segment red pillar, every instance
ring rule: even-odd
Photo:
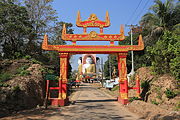
[[[87,34],[87,28],[85,27],[83,27],[83,30],[84,34]]]
[[[103,34],[103,27],[100,27],[100,33]]]
[[[110,41],[110,45],[114,45],[114,41]]]
[[[119,102],[125,105],[128,103],[128,85],[127,76],[127,72],[126,61],[127,53],[118,53],[118,63],[119,79],[119,93],[118,102]]]
[[[59,85],[59,94],[57,99],[53,99],[51,104],[54,106],[64,106],[68,104],[69,100],[69,99],[67,95],[67,83],[68,79],[67,81],[68,67],[69,57],[69,53],[62,53],[58,54],[60,55],[60,70]]]
[[[137,89],[136,97],[140,98],[140,80],[138,74],[136,77],[136,91]]]

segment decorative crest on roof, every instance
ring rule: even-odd
[[[97,27],[102,28],[111,26],[110,25],[110,20],[109,15],[107,10],[106,14],[105,21],[103,21],[99,20],[97,16],[95,15],[97,14],[91,14],[89,18],[87,19],[89,20],[81,21],[80,11],[78,11],[76,22],[76,25],[79,27],[84,27],[82,28],[91,27]]]

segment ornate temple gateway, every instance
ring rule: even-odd
[[[48,42],[48,36],[46,35],[44,36],[44,40],[42,44],[42,49],[46,50],[55,51],[59,52],[60,62],[60,69],[59,86],[57,87],[50,88],[51,91],[51,89],[55,89],[59,91],[59,93],[58,98],[48,98],[51,100],[51,104],[54,105],[59,106],[57,105],[63,106],[68,102],[67,91],[67,86],[68,78],[67,80],[68,65],[69,59],[71,55],[80,54],[113,54],[117,56],[118,60],[119,83],[120,88],[119,90],[119,94],[118,101],[122,103],[123,104],[127,104],[128,102],[128,89],[135,89],[139,91],[140,86],[134,87],[128,87],[127,75],[126,60],[127,55],[128,51],[136,51],[143,50],[144,48],[144,44],[142,40],[142,36],[140,35],[139,34],[138,45],[116,45],[115,46],[114,41],[121,41],[125,39],[124,33],[124,29],[123,25],[121,25],[119,34],[104,34],[103,32],[103,28],[105,27],[109,27],[110,25],[110,21],[109,16],[107,11],[106,14],[105,21],[103,21],[99,20],[97,16],[95,14],[91,14],[89,18],[87,20],[83,21],[82,21],[80,16],[80,12],[78,12],[76,23],[77,26],[83,28],[83,33],[81,34],[67,34],[66,32],[66,28],[65,24],[63,27],[62,34],[62,39],[66,41],[71,41],[73,45],[49,45]],[[108,41],[111,43],[108,45],[76,45],[76,41]],[[90,27],[95,27],[100,29],[100,32],[98,33],[94,31],[87,33],[87,28],[89,28]]]

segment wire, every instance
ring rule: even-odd
[[[126,24],[128,24],[130,21],[132,17],[135,13],[136,11],[139,7],[142,1],[143,0],[140,0],[139,4],[138,2],[138,5],[134,11],[129,18]]]
[[[136,18],[136,20],[135,18],[133,22],[135,22],[142,13],[143,10],[144,12],[144,10],[150,1],[151,0],[147,0],[143,8],[139,13]]]

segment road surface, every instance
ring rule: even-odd
[[[116,99],[89,83],[83,83],[81,87],[76,89],[78,90],[72,95],[71,100],[73,103],[68,106],[56,108],[51,107],[47,110],[41,109],[36,109],[28,111],[21,112],[11,117],[4,118],[4,120],[7,119],[30,120],[140,120],[140,118],[136,115],[130,112],[122,105],[116,101]]]

